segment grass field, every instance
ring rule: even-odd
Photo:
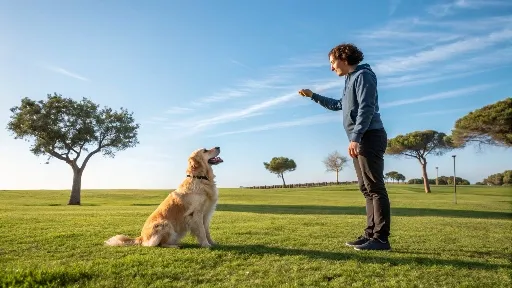
[[[103,241],[116,234],[139,235],[142,223],[169,191],[159,190],[83,190],[81,206],[67,206],[68,191],[0,191],[0,287],[33,287],[38,285],[62,287],[338,287],[511,287],[512,217],[512,187],[458,186],[458,204],[453,204],[452,188],[432,186],[433,194],[424,194],[421,185],[388,185],[392,207],[392,252],[362,252],[345,246],[344,242],[360,235],[365,223],[364,201],[355,186],[326,187],[322,188],[265,190],[221,189],[219,206],[212,220],[212,236],[219,246],[209,249],[199,248],[192,236],[186,236],[183,249],[136,247],[105,247]]]

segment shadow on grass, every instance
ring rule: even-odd
[[[273,247],[262,245],[218,245],[211,249],[217,251],[235,252],[240,254],[255,255],[299,256],[307,257],[312,259],[331,260],[354,260],[362,263],[381,264],[387,264],[392,266],[405,265],[439,266],[439,265],[470,269],[492,270],[502,268],[509,268],[511,265],[504,264],[484,263],[453,259],[445,259],[422,257],[396,257],[390,256],[396,252],[391,251],[371,252],[338,252],[315,250]],[[374,254],[379,252],[379,256]]]
[[[21,271],[19,270],[9,271],[8,270],[1,272],[5,275],[0,275],[0,287],[43,287],[47,286],[54,287],[60,287],[73,286],[73,284],[84,284],[93,279],[93,275],[87,272],[74,270],[70,271],[59,269],[61,270],[35,270]]]
[[[217,211],[241,212],[245,212],[265,214],[285,214],[308,215],[314,214],[335,215],[366,215],[365,207],[343,206],[326,206],[304,205],[259,205],[237,204],[218,204]],[[512,213],[508,212],[484,211],[461,210],[447,209],[419,208],[397,207],[392,207],[391,212],[393,216],[431,216],[446,217],[469,218],[512,219]]]
[[[453,256],[461,256],[473,258],[489,258],[510,259],[510,254],[505,252],[495,251],[487,251],[465,250],[447,250],[443,249],[443,250],[431,252],[426,251],[408,250],[402,250],[394,251],[394,253],[405,254],[419,254],[435,256],[439,256],[444,255],[447,253]]]
[[[33,203],[35,204],[24,204],[19,206],[25,206],[32,207],[30,206],[37,207],[43,206],[58,207],[77,207],[94,206],[99,206],[102,204],[90,203],[82,203],[79,205],[69,205],[66,203],[55,203],[43,204],[39,204]]]

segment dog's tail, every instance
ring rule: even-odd
[[[110,246],[129,246],[140,245],[142,242],[142,237],[140,236],[136,238],[131,238],[125,235],[116,235],[105,241],[105,245]]]

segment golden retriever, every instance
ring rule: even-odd
[[[220,164],[224,161],[219,157],[220,147],[215,147],[209,150],[205,149],[195,150],[188,159],[187,176],[175,191],[171,192],[147,219],[142,229],[140,236],[134,239],[124,235],[116,235],[104,242],[109,246],[119,246],[140,245],[144,246],[179,247],[180,240],[189,232],[195,236],[201,247],[210,247],[215,244],[210,235],[210,221],[217,204],[218,192],[214,179],[212,165]]]

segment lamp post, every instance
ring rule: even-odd
[[[453,159],[454,177],[453,175],[454,191],[454,204],[457,204],[456,191],[457,184],[456,183],[456,174],[455,163],[456,155],[452,155]]]
[[[436,167],[436,186],[438,186],[438,168],[436,165],[435,169]]]

